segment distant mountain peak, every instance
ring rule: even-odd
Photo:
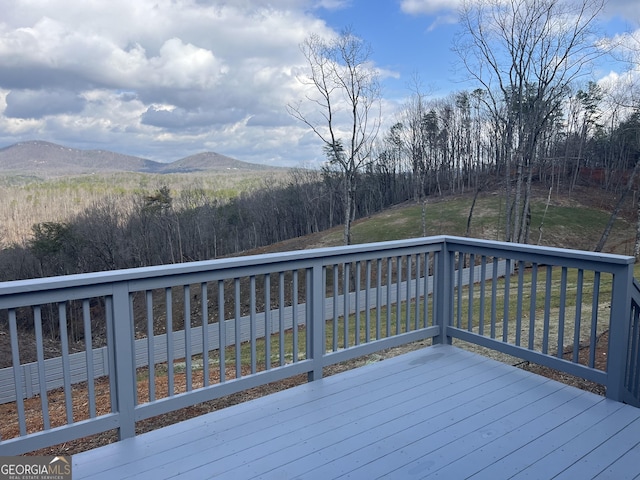
[[[169,163],[163,163],[105,150],[84,150],[72,148],[41,140],[30,140],[17,143],[0,149],[0,174],[11,175],[25,175],[43,177],[54,177],[113,172],[166,173],[185,173],[202,171],[265,170],[275,168],[245,162],[213,152],[203,152]]]
[[[240,170],[264,170],[272,168],[262,165],[245,162],[220,154],[213,152],[202,152],[184,158],[171,163],[167,164],[163,170],[167,173],[182,172],[204,171],[213,170],[219,171]]]

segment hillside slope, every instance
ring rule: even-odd
[[[141,172],[155,172],[160,165],[156,162],[136,157],[103,150],[78,150],[47,142],[39,141],[31,141],[18,143],[4,148],[0,150],[0,172],[7,174],[47,177],[86,174],[98,172],[114,172],[118,171]]]
[[[162,173],[188,173],[202,171],[236,171],[259,170],[271,170],[273,167],[245,162],[223,155],[213,152],[203,152],[166,164],[162,164],[159,171]]]
[[[529,244],[592,251],[604,230],[617,199],[615,195],[599,190],[596,196],[591,188],[577,188],[572,196],[553,194],[547,206],[548,191],[542,189],[533,192]],[[468,217],[473,200],[473,193],[461,195],[429,198],[424,212],[426,216],[426,232],[422,223],[423,207],[412,202],[394,207],[385,211],[354,222],[352,232],[354,243],[365,243],[444,234],[465,237]],[[469,236],[483,239],[500,241],[504,239],[504,200],[499,192],[488,192],[478,198],[471,221]],[[635,208],[630,198],[616,221],[603,251],[632,256],[635,237]],[[331,230],[285,241],[246,253],[258,253],[338,246],[343,242],[343,227],[338,225]]]

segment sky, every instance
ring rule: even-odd
[[[456,54],[451,50],[453,38],[459,30],[456,11],[462,0],[76,0],[0,0],[0,148],[28,140],[44,140],[75,148],[109,150],[163,162],[173,161],[209,150],[249,162],[288,167],[313,167],[324,161],[321,145],[310,129],[287,113],[286,106],[304,99],[305,91],[299,80],[309,70],[299,46],[311,33],[327,38],[347,27],[372,46],[372,60],[381,77],[384,122],[390,122],[417,82],[433,97],[469,88],[463,81]],[[600,17],[604,33],[612,37],[640,33],[640,11],[635,0],[609,0]],[[608,62],[595,71],[599,78],[618,79],[627,67],[619,62]]]

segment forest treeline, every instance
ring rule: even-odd
[[[0,276],[1,281],[203,260],[225,256],[338,226],[344,222],[342,172],[329,166],[321,170],[292,170],[286,182],[263,186],[230,199],[217,199],[197,188],[187,189],[174,193],[168,185],[137,195],[130,203],[115,197],[105,197],[65,222],[44,222],[33,225],[31,238],[24,244],[10,245],[0,252]],[[488,189],[504,191],[506,185],[518,181],[515,174],[509,176],[499,154],[500,138],[493,135],[474,94],[464,92],[421,105],[421,118],[412,118],[416,111],[409,109],[378,141],[370,162],[358,173],[356,193],[356,218],[367,216],[406,201],[424,201],[428,196],[472,192]],[[632,111],[615,122],[603,123],[595,87],[591,85],[590,90],[577,92],[569,110],[551,122],[531,167],[531,175],[535,183],[568,194],[579,184],[622,194],[635,185],[633,178],[640,156],[640,112]]]
[[[183,189],[176,193],[167,185],[136,196],[131,200],[109,196],[97,201],[80,213],[64,221],[41,222],[33,225],[31,236],[25,244],[13,244],[0,251],[0,280],[4,281],[211,259],[233,254],[326,229],[339,225],[343,217],[340,200],[340,176],[330,171],[292,170],[285,183],[279,182],[241,194],[231,199],[217,199],[199,188]],[[358,216],[368,215],[409,199],[408,176],[398,173],[393,183],[386,175],[374,171],[363,174],[358,200]]]

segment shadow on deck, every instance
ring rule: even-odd
[[[640,475],[640,409],[601,397],[452,346],[436,345],[309,383],[73,456],[74,478],[111,479],[218,478],[311,479],[346,478],[581,478],[634,478]]]

